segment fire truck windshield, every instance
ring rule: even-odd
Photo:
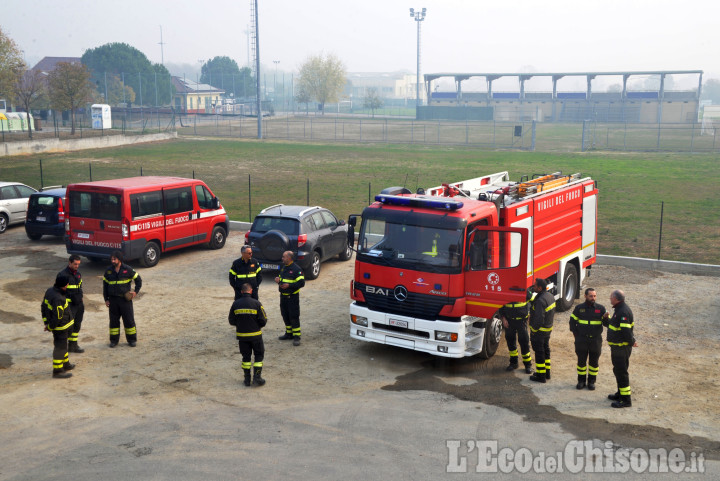
[[[358,260],[369,263],[428,272],[451,274],[461,272],[461,261],[465,221],[459,218],[385,209],[365,209],[359,239]]]

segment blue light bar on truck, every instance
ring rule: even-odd
[[[439,200],[424,198],[397,196],[381,194],[375,196],[375,200],[386,205],[390,205],[416,207],[433,209],[454,211],[463,207],[463,203],[455,200]]]

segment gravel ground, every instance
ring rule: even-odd
[[[52,337],[42,329],[38,308],[44,291],[67,262],[64,245],[58,238],[29,242],[21,225],[0,236],[0,287],[4,295],[0,308],[0,416],[4,425],[0,438],[5,446],[0,457],[0,479],[25,479],[21,473],[40,467],[56,451],[58,439],[103,439],[102,429],[161,416],[178,420],[212,415],[212,409],[240,409],[250,402],[260,417],[271,417],[291,405],[320,409],[305,426],[333,425],[327,443],[337,449],[335,435],[349,443],[346,431],[359,427],[363,414],[355,404],[384,395],[411,401],[421,391],[449,408],[495,406],[527,423],[554,423],[563,432],[577,438],[612,439],[617,445],[671,445],[704,452],[707,460],[720,460],[720,384],[715,350],[720,339],[720,290],[715,278],[596,266],[586,284],[597,289],[599,301],[609,307],[609,293],[616,287],[624,290],[635,317],[638,346],[633,352],[630,369],[633,409],[609,410],[606,395],[616,390],[607,345],[602,353],[597,391],[575,391],[576,375],[572,336],[568,328],[569,312],[557,314],[552,340],[553,379],[546,385],[532,385],[523,372],[506,373],[507,351],[504,340],[493,359],[446,360],[397,348],[350,340],[348,332],[349,287],[354,262],[325,262],[318,280],[308,282],[301,295],[302,346],[276,340],[284,330],[272,276],[266,275],[259,294],[270,318],[265,331],[266,356],[264,374],[268,384],[261,388],[243,388],[238,347],[226,317],[233,297],[226,274],[243,241],[242,233],[233,232],[225,249],[213,251],[198,247],[164,255],[156,268],[146,269],[134,265],[143,279],[143,290],[135,305],[139,341],[134,350],[123,342],[114,350],[107,348],[107,313],[101,294],[103,266],[82,259],[86,310],[80,342],[87,352],[70,356],[77,367],[71,380],[51,380]],[[155,429],[155,441],[178,435],[201,445],[204,433],[186,433],[170,422]],[[153,449],[134,444],[121,447],[136,457],[150,455]],[[253,445],[242,445],[244,452],[253,454]],[[287,447],[295,441],[287,439],[276,441]]]

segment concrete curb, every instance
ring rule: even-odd
[[[597,255],[597,265],[610,265],[641,269],[654,270],[675,273],[695,275],[720,277],[720,265],[690,263],[684,262],[631,257],[627,257],[604,255]],[[252,224],[247,222],[230,221],[230,231],[245,231],[249,230]]]
[[[720,277],[720,265],[690,263],[674,261],[650,259],[644,258],[603,255],[597,255],[597,265],[611,265],[642,269],[654,270],[674,273]]]

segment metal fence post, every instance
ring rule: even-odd
[[[89,178],[91,182],[92,180],[92,164],[93,163],[89,162]]]
[[[587,121],[583,120],[582,126],[581,147],[581,152],[585,152],[586,150],[586,146],[585,148],[586,142],[586,137]]]
[[[307,180],[307,194],[306,192],[307,198],[306,205],[309,206],[310,206],[310,181],[308,177]]]
[[[663,225],[664,205],[664,201],[662,201],[661,204],[660,224],[659,239],[658,250],[658,254],[657,259],[660,260],[661,253],[662,231]]]
[[[531,151],[535,151],[536,141],[536,121],[534,120],[532,121],[531,132],[531,145],[530,149]]]
[[[43,189],[44,185],[43,172],[42,159],[39,159],[40,175],[40,184],[41,190]]]
[[[248,208],[249,216],[248,221],[252,222],[252,216],[251,211],[252,213],[251,204],[251,176],[252,175],[248,174]]]
[[[371,184],[369,181],[368,186],[368,205],[372,204],[371,203]]]

